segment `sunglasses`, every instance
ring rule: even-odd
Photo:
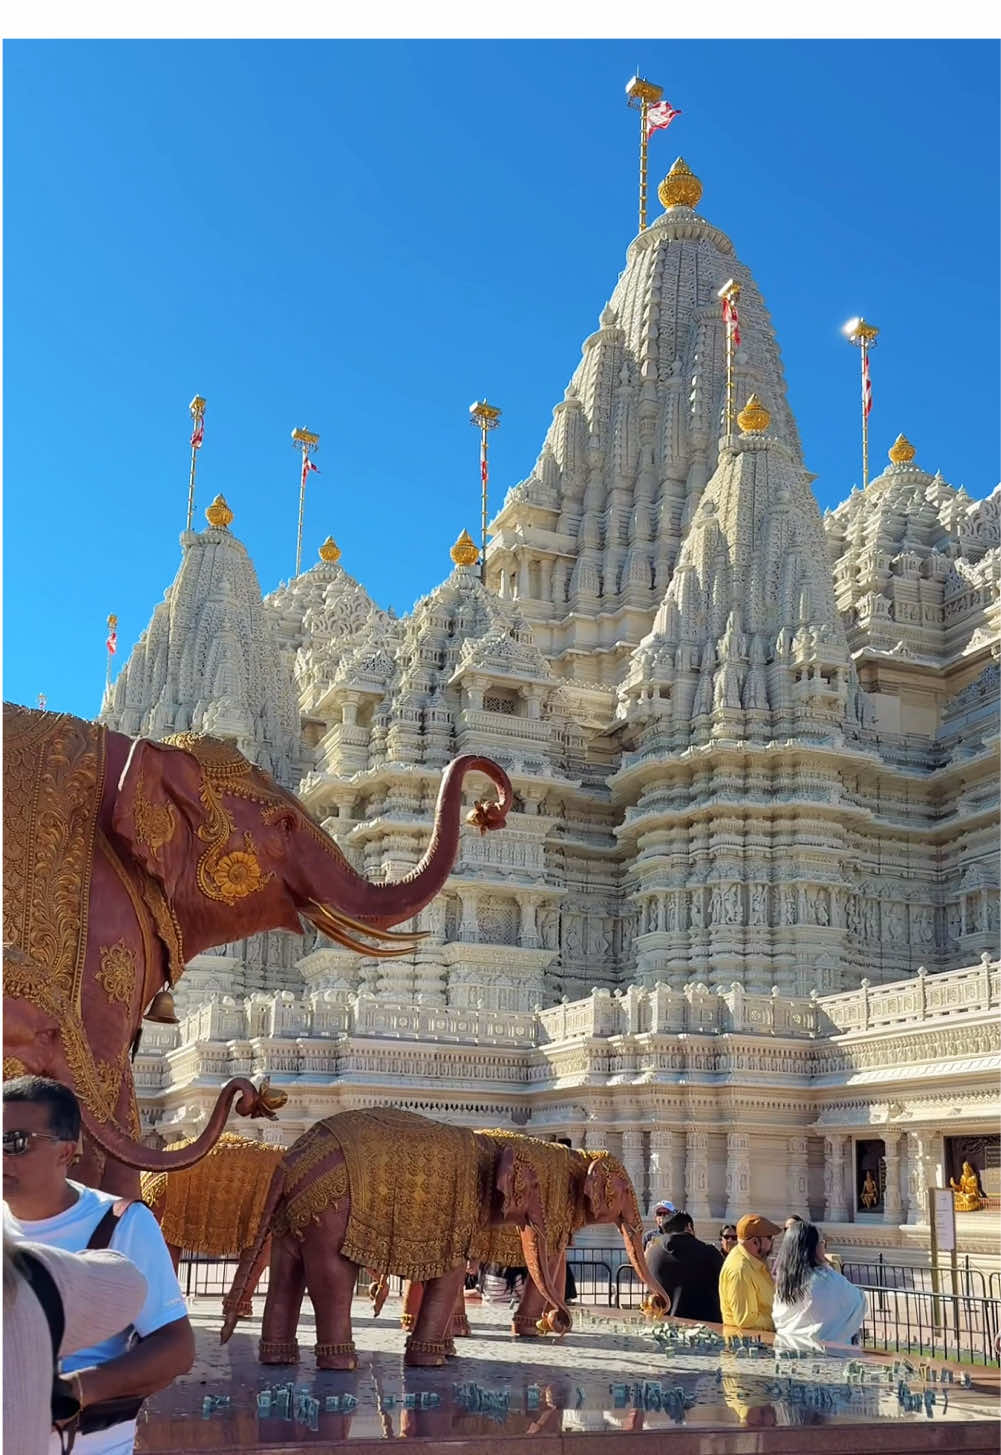
[[[738,1241],[736,1234],[722,1234],[721,1237],[721,1241],[730,1242],[734,1242]]]
[[[20,1156],[25,1154],[31,1149],[32,1141],[45,1140],[56,1142],[64,1140],[52,1134],[19,1130],[2,1132],[2,1151],[5,1156]]]

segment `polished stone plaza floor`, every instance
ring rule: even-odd
[[[349,1375],[314,1370],[312,1313],[304,1314],[299,1333],[303,1361],[296,1369],[263,1368],[255,1360],[261,1301],[254,1319],[240,1325],[229,1345],[218,1345],[219,1300],[193,1299],[198,1351],[193,1371],[146,1405],[137,1449],[150,1455],[191,1450],[317,1451],[347,1442],[410,1438],[434,1448],[455,1442],[483,1451],[529,1439],[540,1451],[554,1435],[561,1451],[578,1436],[671,1434],[672,1450],[797,1449],[779,1432],[810,1427],[810,1449],[823,1430],[854,1428],[858,1439],[831,1448],[860,1450],[981,1449],[974,1432],[997,1418],[997,1400],[986,1387],[965,1388],[959,1369],[934,1378],[917,1360],[883,1360],[852,1354],[781,1358],[752,1346],[722,1353],[711,1347],[661,1348],[643,1328],[585,1312],[564,1342],[512,1340],[506,1308],[474,1304],[469,1307],[472,1337],[458,1341],[459,1356],[441,1370],[403,1370],[398,1302],[390,1300],[376,1321],[366,1300],[356,1301],[354,1328],[360,1368]],[[753,1445],[724,1437],[767,1430],[776,1435]]]

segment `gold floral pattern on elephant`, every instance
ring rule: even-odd
[[[297,1238],[301,1238],[306,1227],[328,1210],[336,1210],[339,1204],[349,1191],[347,1166],[343,1161],[335,1166],[290,1198],[282,1212],[284,1224],[279,1231],[288,1231]]]
[[[4,941],[18,945],[33,964],[44,966],[53,1001],[61,1007],[60,1017],[80,1013],[80,989],[87,946],[86,926],[100,797],[98,786],[103,780],[107,733],[103,727],[61,714],[49,713],[24,715],[27,710],[4,703],[3,794]]]
[[[100,968],[96,973],[96,979],[103,987],[110,1001],[129,1005],[137,981],[137,967],[134,953],[125,940],[121,939],[113,945],[99,947]]]
[[[516,1146],[520,1152],[515,1164],[530,1167],[538,1181],[546,1217],[547,1246],[551,1254],[561,1251],[582,1220],[579,1210],[583,1181],[588,1165],[583,1154],[557,1143],[545,1143],[520,1133],[499,1129],[490,1129],[478,1134],[489,1138],[500,1148],[506,1145]],[[511,1225],[482,1229],[478,1234],[470,1254],[484,1263],[496,1263],[506,1266],[520,1266],[523,1260],[519,1230]]]
[[[148,846],[152,859],[158,859],[160,850],[173,838],[177,822],[175,810],[169,802],[155,802],[147,798],[143,792],[143,779],[140,771],[135,798],[135,831],[137,842]]]
[[[275,876],[263,875],[257,857],[253,850],[250,833],[245,835],[245,849],[230,852],[222,857],[211,872],[220,897],[226,902],[232,904],[259,889],[266,880]]]
[[[3,1078],[6,1081],[27,1074],[27,1069],[23,1062],[14,1057],[4,1057],[2,1070]]]

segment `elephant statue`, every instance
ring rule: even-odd
[[[284,1155],[284,1148],[225,1132],[211,1150],[192,1167],[174,1172],[143,1172],[141,1178],[142,1198],[157,1218],[176,1271],[183,1250],[219,1258],[239,1257],[254,1242],[272,1177]],[[252,1316],[251,1298],[270,1255],[270,1241],[266,1242],[239,1315]]]
[[[316,1368],[352,1370],[357,1364],[351,1333],[351,1303],[361,1267],[382,1275],[393,1273],[423,1284],[421,1305],[405,1348],[405,1364],[420,1367],[440,1367],[453,1349],[448,1331],[472,1244],[488,1228],[511,1223],[520,1230],[520,1255],[558,1319],[568,1320],[565,1302],[549,1281],[543,1199],[536,1169],[521,1142],[440,1123],[397,1108],[341,1112],[315,1124],[290,1147],[273,1178],[255,1244],[244,1252],[224,1304],[223,1343],[231,1336],[266,1238],[272,1236],[269,1288],[262,1323],[259,1358],[263,1364],[296,1364],[299,1356],[296,1332],[304,1292],[308,1289],[316,1316]]]
[[[484,1133],[504,1143],[525,1146],[525,1155],[532,1159],[543,1194],[547,1239],[545,1250],[549,1283],[563,1295],[566,1272],[566,1252],[570,1240],[581,1227],[609,1223],[619,1227],[628,1260],[649,1291],[656,1306],[670,1307],[670,1299],[648,1268],[642,1246],[643,1223],[632,1183],[621,1161],[604,1151],[583,1151],[505,1131]],[[535,1277],[527,1280],[510,1328],[515,1337],[538,1337],[540,1333],[566,1332],[571,1325],[563,1303],[547,1308],[545,1290]],[[510,1267],[524,1266],[518,1235],[512,1227],[485,1227],[474,1242],[472,1256],[480,1262]],[[404,1286],[401,1325],[410,1328],[422,1301],[419,1287]],[[469,1333],[461,1288],[453,1314],[452,1332],[457,1335]]]
[[[202,1137],[178,1151],[142,1146],[130,1060],[145,1011],[156,1012],[189,959],[211,948],[279,927],[302,934],[301,916],[333,940],[370,956],[409,953],[420,936],[390,929],[411,919],[440,891],[458,850],[463,777],[474,771],[489,777],[501,792],[500,803],[478,803],[468,818],[482,831],[502,827],[513,797],[507,775],[488,759],[467,755],[454,760],[443,775],[429,848],[415,869],[398,883],[372,884],[361,878],[297,799],[225,742],[186,733],[165,742],[130,738],[79,718],[4,704],[4,946],[4,1075],[44,1073],[72,1085],[80,1100],[85,1132],[80,1180],[120,1195],[138,1196],[136,1169],[167,1171],[191,1165],[216,1141],[236,1091],[222,1093]],[[255,1103],[243,1085],[237,1111],[253,1114]]]

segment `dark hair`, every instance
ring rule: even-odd
[[[693,1219],[687,1212],[677,1211],[668,1218],[664,1231],[669,1234],[682,1233],[694,1227]]]
[[[3,1102],[43,1105],[48,1108],[48,1130],[60,1140],[74,1142],[80,1137],[81,1125],[79,1104],[73,1090],[57,1081],[36,1075],[27,1075],[4,1081],[3,1086]]]
[[[735,1224],[726,1224],[721,1227],[719,1235],[720,1241],[726,1236],[731,1237],[736,1241],[737,1235]]]
[[[785,1304],[795,1304],[804,1298],[812,1272],[818,1265],[816,1255],[821,1236],[820,1230],[811,1223],[799,1222],[786,1231],[781,1243],[774,1267],[775,1294]]]

